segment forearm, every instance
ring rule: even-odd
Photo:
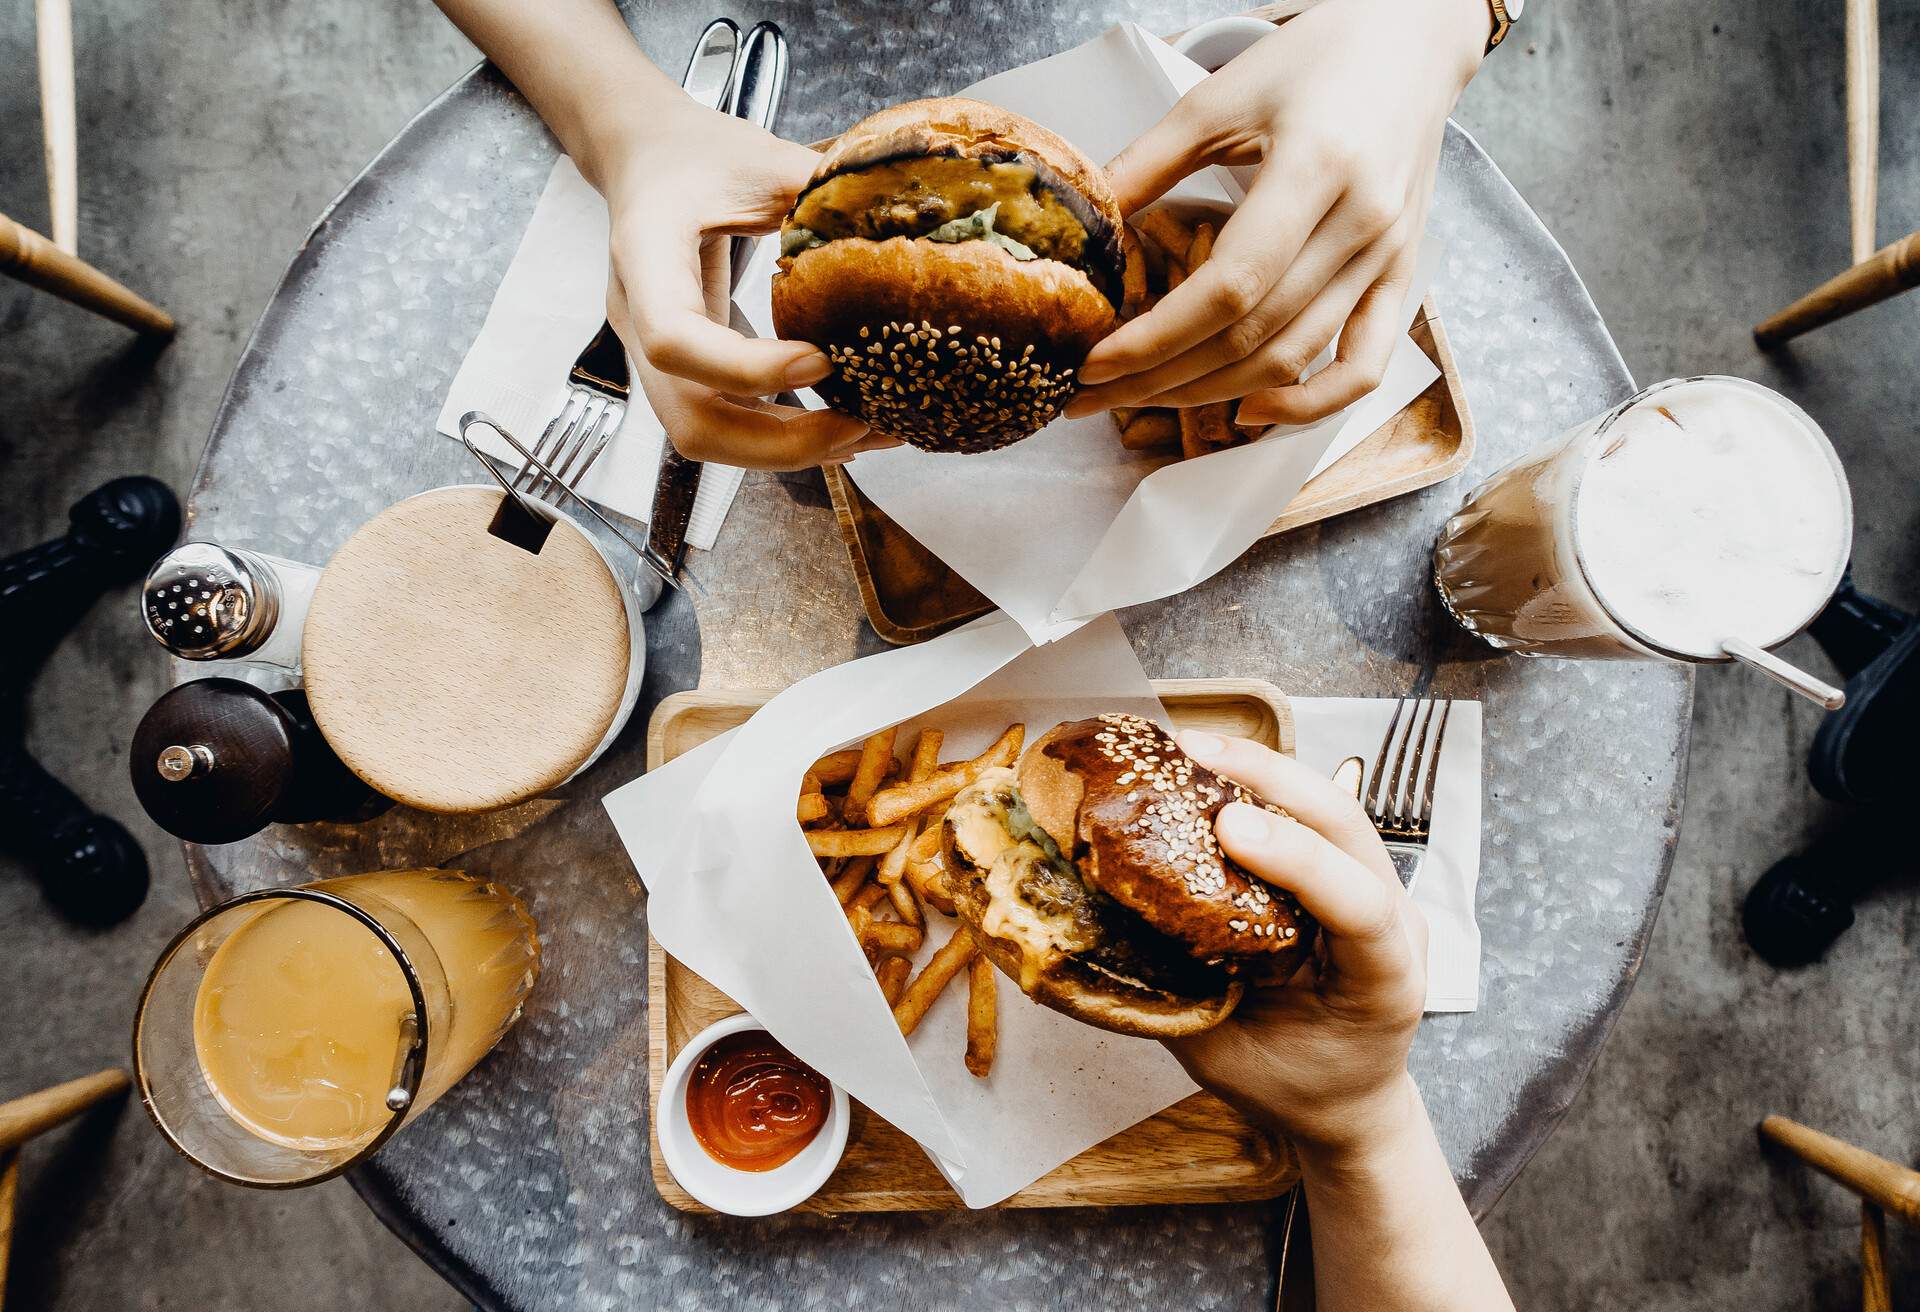
[[[680,94],[676,85],[647,59],[627,30],[612,0],[435,0],[438,5],[527,98],[592,184],[604,190],[608,166],[623,155],[625,142],[655,116],[653,112]]]
[[[1404,1086],[1405,1107],[1389,1128],[1362,1147],[1302,1150],[1302,1169],[1312,1231],[1312,1247],[1319,1312],[1484,1312],[1512,1308],[1510,1297],[1457,1188],[1418,1093],[1409,1078]]]

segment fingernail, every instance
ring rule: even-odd
[[[1222,840],[1230,845],[1246,849],[1261,847],[1270,841],[1272,833],[1272,819],[1267,812],[1245,803],[1234,802],[1221,809],[1216,822],[1216,830]]]
[[[1176,742],[1187,755],[1197,760],[1203,761],[1217,758],[1225,749],[1224,740],[1216,735],[1198,730],[1184,730],[1176,735]]]
[[[1234,420],[1236,426],[1254,428],[1271,426],[1279,422],[1278,417],[1260,408],[1243,403]]]
[[[831,364],[823,353],[815,352],[800,358],[789,364],[783,375],[784,384],[790,388],[808,387],[825,378],[831,371]]]
[[[1107,362],[1095,362],[1083,365],[1079,375],[1082,383],[1088,385],[1095,385],[1109,381],[1121,375],[1117,365]]]

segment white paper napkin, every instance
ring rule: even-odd
[[[969,456],[933,455],[906,448],[863,454],[846,467],[859,488],[897,523],[1023,625],[1035,642],[1051,641],[1090,616],[1167,596],[1197,584],[1235,559],[1262,535],[1311,475],[1352,448],[1427,387],[1439,372],[1416,345],[1402,337],[1379,388],[1346,410],[1312,425],[1275,430],[1255,444],[1178,462],[1124,449],[1109,415],[1058,421],[1037,436],[999,451]],[[962,93],[1013,109],[1058,132],[1095,160],[1109,159],[1153,124],[1207,72],[1134,24],[1122,24],[1087,44],[980,82]],[[771,334],[770,291],[777,253],[768,239],[758,248],[736,295],[741,311],[761,334]],[[1168,194],[1172,202],[1234,206],[1244,197],[1244,171],[1213,168],[1197,173]],[[1402,313],[1410,324],[1439,253],[1430,239]]]
[[[822,672],[780,694],[743,726],[612,793],[604,803],[649,893],[649,925],[665,950],[743,1005],[799,1056],[923,1145],[969,1207],[992,1205],[1098,1142],[1186,1096],[1194,1086],[1158,1044],[1107,1034],[1030,1003],[1002,982],[1000,1048],[991,1079],[980,1081],[964,1071],[965,991],[956,988],[938,1002],[909,1040],[902,1040],[832,890],[821,877],[792,814],[799,777],[816,756],[902,720],[904,743],[923,719],[946,730],[945,759],[981,751],[1009,721],[1025,721],[1034,735],[1063,720],[1124,708],[1162,718],[1162,712],[1118,623],[1106,615],[1051,645],[1033,648],[1018,623],[998,614],[928,643],[883,653]],[[1433,916],[1434,1009],[1471,1009],[1479,949],[1471,914],[1478,841],[1478,706],[1448,728],[1435,821],[1435,848],[1419,885],[1420,904],[1460,913]],[[1388,703],[1337,700],[1295,702],[1301,757],[1324,769],[1377,743]],[[951,932],[950,922],[934,914],[922,963]]]
[[[1482,799],[1482,707],[1477,701],[1455,701],[1448,715],[1436,778],[1429,850],[1413,890],[1413,899],[1429,925],[1427,1013],[1464,1012],[1477,1009],[1481,944],[1474,908],[1479,870]],[[1306,698],[1289,698],[1295,726],[1297,759],[1328,776],[1349,756],[1360,756],[1371,766],[1396,704],[1394,699]]]
[[[483,326],[455,376],[435,425],[439,433],[457,439],[460,415],[479,409],[499,420],[529,450],[567,399],[566,373],[606,316],[609,217],[606,204],[564,155],[557,160],[523,238],[496,293]],[[578,489],[598,504],[645,523],[648,519],[665,435],[636,382],[620,429]],[[738,468],[709,464],[704,466],[686,538],[691,547],[711,549],[744,475]],[[521,459],[496,435],[484,428],[474,430],[478,447],[517,467]]]

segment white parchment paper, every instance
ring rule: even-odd
[[[1260,537],[1312,474],[1351,448],[1424,390],[1439,372],[1411,340],[1401,338],[1380,387],[1349,408],[1312,425],[1273,430],[1260,442],[1185,462],[1125,450],[1110,416],[1058,421],[1036,436],[997,452],[969,456],[933,455],[906,448],[863,454],[846,467],[863,492],[900,525],[1019,622],[1036,642],[1052,641],[1089,616],[1178,593],[1219,571]],[[1152,125],[1207,72],[1134,24],[1124,24],[1079,47],[987,79],[962,93],[1018,111],[1066,137],[1094,160],[1108,160]],[[759,248],[735,296],[742,313],[762,335],[772,335],[770,289],[778,250],[769,238]],[[1245,196],[1238,171],[1212,167],[1189,178],[1167,196],[1166,204],[1231,209]],[[1410,324],[1438,255],[1430,239],[1402,312]]]
[[[955,983],[908,1040],[902,1038],[844,915],[792,816],[801,773],[821,754],[903,720],[902,751],[922,719],[946,731],[943,760],[982,751],[1009,721],[1025,722],[1034,736],[1060,721],[1126,709],[1164,721],[1164,713],[1116,621],[1105,616],[1050,646],[1033,648],[1019,624],[998,615],[925,644],[887,652],[822,672],[780,694],[746,724],[609,795],[605,804],[649,892],[649,925],[665,950],[732,997],[800,1057],[924,1146],[969,1207],[992,1205],[1089,1147],[1192,1093],[1194,1086],[1159,1044],[1093,1029],[1028,1001],[1010,981],[999,980],[999,1050],[988,1080],[965,1071],[965,983]],[[935,912],[920,964],[950,935],[953,923]]]

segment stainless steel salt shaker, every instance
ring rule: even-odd
[[[272,555],[205,542],[189,542],[166,554],[149,572],[142,593],[142,613],[149,632],[173,655],[191,661],[250,661],[292,671],[299,670],[302,628],[320,572],[318,568]]]

